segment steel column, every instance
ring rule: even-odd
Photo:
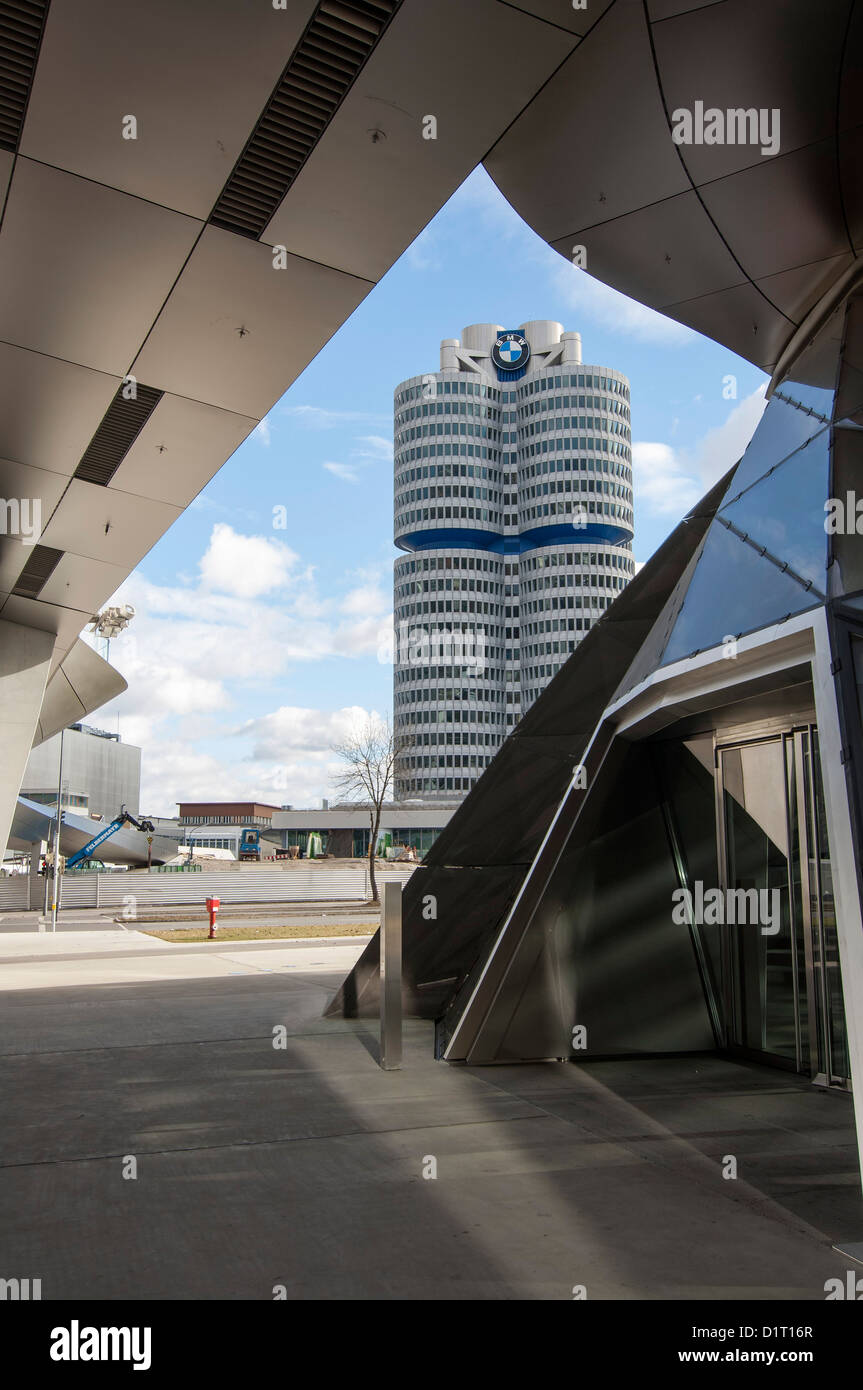
[[[402,883],[386,881],[383,885],[383,899],[380,934],[380,1063],[383,1070],[395,1070],[401,1067],[402,1045]]]

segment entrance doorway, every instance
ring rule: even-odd
[[[823,1085],[847,1087],[849,1072],[833,894],[816,727],[810,724],[767,737],[724,744],[717,748],[717,816],[720,881],[728,904],[734,899],[739,910],[729,910],[722,951],[722,980],[729,1049],[754,1058],[795,1069]]]

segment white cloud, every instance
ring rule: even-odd
[[[282,706],[272,712],[218,732],[239,744],[234,760],[197,748],[181,737],[164,737],[146,743],[143,764],[142,809],[149,814],[175,816],[178,797],[187,800],[260,800],[277,805],[312,806],[331,793],[343,765],[332,748],[378,714],[355,705],[331,711],[299,706]],[[123,718],[122,736],[131,742],[152,732],[138,725],[134,719]]]
[[[686,473],[673,448],[668,444],[657,442],[634,442],[632,448],[634,495],[636,515],[642,506],[653,516],[683,516],[698,500],[702,492],[698,482]]]
[[[189,508],[197,511],[214,512],[229,516],[235,520],[240,516],[252,522],[259,521],[259,514],[251,510],[240,507],[234,504],[230,505],[215,500],[204,492],[195,497],[189,504]]]
[[[269,447],[271,442],[271,429],[268,420],[264,417],[258,424],[252,432],[251,438],[257,440],[262,443],[265,447]]]
[[[381,579],[387,568],[377,563],[346,577],[350,588],[325,599],[318,593],[314,571],[277,542],[258,537],[241,537],[220,523],[213,528],[201,573],[167,586],[153,584],[136,571],[110,601],[133,604],[137,613],[131,628],[112,644],[111,661],[129,681],[128,691],[101,711],[93,721],[113,730],[117,713],[123,739],[142,747],[142,810],[173,816],[177,798],[249,799],[263,796],[278,803],[311,804],[327,793],[333,774],[330,746],[345,730],[345,713],[310,710],[261,724],[261,746],[277,733],[292,756],[280,752],[278,764],[248,747],[255,721],[238,728],[237,719],[262,687],[289,681],[294,668],[321,660],[376,659],[392,626],[392,596]],[[252,577],[225,593],[224,575],[216,574],[224,589],[210,587],[211,569],[222,562],[255,571]],[[212,752],[234,734],[236,757],[220,758]],[[287,576],[291,585],[291,603],[284,603],[282,580]],[[293,731],[285,744],[285,721],[293,719]]]
[[[590,275],[587,271],[570,264],[553,251],[557,264],[554,271],[554,283],[565,304],[577,314],[580,323],[593,321],[622,335],[662,345],[679,346],[696,340],[698,335],[694,331],[644,304],[640,303]]]
[[[293,405],[281,407],[283,413],[294,418],[307,427],[318,430],[330,429],[345,425],[358,423],[371,425],[389,423],[388,417],[375,413],[345,410],[336,410],[308,405]]]
[[[766,405],[766,382],[734,406],[724,423],[706,433],[694,452],[693,465],[700,478],[705,492],[742,456],[752,437]]]
[[[365,617],[372,613],[378,615],[385,613],[392,601],[392,595],[385,593],[377,577],[373,575],[350,591],[341,604],[342,611],[346,614]]]
[[[236,533],[228,523],[219,523],[214,526],[209,546],[200,562],[203,587],[246,598],[253,598],[282,587],[288,582],[299,558],[290,548],[280,541],[259,536],[246,536]]]
[[[650,516],[664,517],[671,516],[682,517],[719,478],[740,459],[752,437],[765,405],[765,387],[761,386],[732,409],[723,423],[707,432],[692,450],[677,450],[667,443],[638,441],[632,445],[634,490],[636,512],[643,506]]]
[[[352,706],[329,712],[303,707],[283,706],[273,712],[245,723],[237,728],[236,733],[253,738],[252,758],[259,760],[282,759],[286,753],[319,754],[332,762],[332,747],[346,738],[370,717],[362,707]]]
[[[170,816],[177,815],[177,800],[253,800],[260,795],[256,770],[247,764],[231,764],[209,752],[197,750],[186,741],[176,738],[161,738],[146,745],[142,761],[142,785],[141,806],[144,814]],[[135,734],[129,722],[124,720],[122,730],[124,739],[135,742]]]
[[[336,462],[328,461],[321,464],[324,469],[344,481],[354,484],[359,483],[359,476],[357,470],[353,465]]]
[[[407,248],[404,254],[405,261],[413,269],[419,271],[431,270],[436,271],[442,268],[442,261],[435,252],[436,230],[428,225]]]
[[[392,461],[394,452],[393,438],[376,435],[358,436],[358,442],[366,447],[353,451],[353,456],[388,461]]]
[[[356,483],[360,482],[360,471],[368,461],[375,462],[383,461],[391,463],[393,458],[393,439],[378,435],[357,436],[356,442],[360,447],[351,448],[350,459],[360,461],[346,463],[334,461],[324,461],[322,467],[329,472],[347,482]]]

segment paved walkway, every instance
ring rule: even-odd
[[[228,975],[321,970],[348,973],[369,940],[369,935],[285,940],[166,942],[142,932],[109,923],[100,931],[67,929],[58,933],[6,932],[0,939],[0,994],[25,990],[116,983],[134,984],[146,981],[216,978]]]
[[[0,1054],[0,1228],[3,1232],[1,1277],[41,1277],[44,1299],[269,1299],[282,1283],[291,1299],[571,1299],[578,1284],[594,1299],[824,1299],[824,1281],[849,1267],[830,1242],[862,1230],[849,1098],[819,1093],[790,1075],[708,1058],[471,1069],[434,1062],[430,1025],[408,1022],[403,1070],[384,1074],[377,1064],[376,1028],[367,1021],[324,1020],[320,1014],[363,943],[258,943],[240,947],[176,946],[122,934],[29,940],[29,957],[10,936],[0,941]],[[738,1180],[723,1180],[722,1160],[731,1153],[738,1159]]]

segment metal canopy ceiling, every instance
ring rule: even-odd
[[[54,671],[74,645],[82,628],[323,346],[569,52],[577,37],[496,0],[372,0],[294,0],[284,10],[240,0],[149,0],[145,18],[135,0],[0,0],[0,70],[7,79],[0,128],[0,488],[5,497],[41,498],[43,531],[35,548],[16,536],[0,535],[0,616],[54,634]],[[436,112],[442,125],[438,140],[422,139],[422,121]],[[275,269],[272,246],[286,247],[286,268]],[[129,116],[137,122],[136,139],[123,138]],[[137,399],[125,398],[130,374],[137,381]]]
[[[611,7],[588,6],[592,26],[577,48],[490,152],[485,167],[521,215],[567,260],[577,245],[585,247],[589,273],[719,342],[771,373],[795,330],[841,278],[854,270],[863,247],[863,7],[851,0],[812,5],[811,0],[701,0],[617,0]],[[706,108],[779,111],[780,152],[764,157],[757,146],[729,143],[676,145],[670,137],[674,110],[693,110],[697,100]],[[536,0],[528,7],[551,18],[551,5]]]

